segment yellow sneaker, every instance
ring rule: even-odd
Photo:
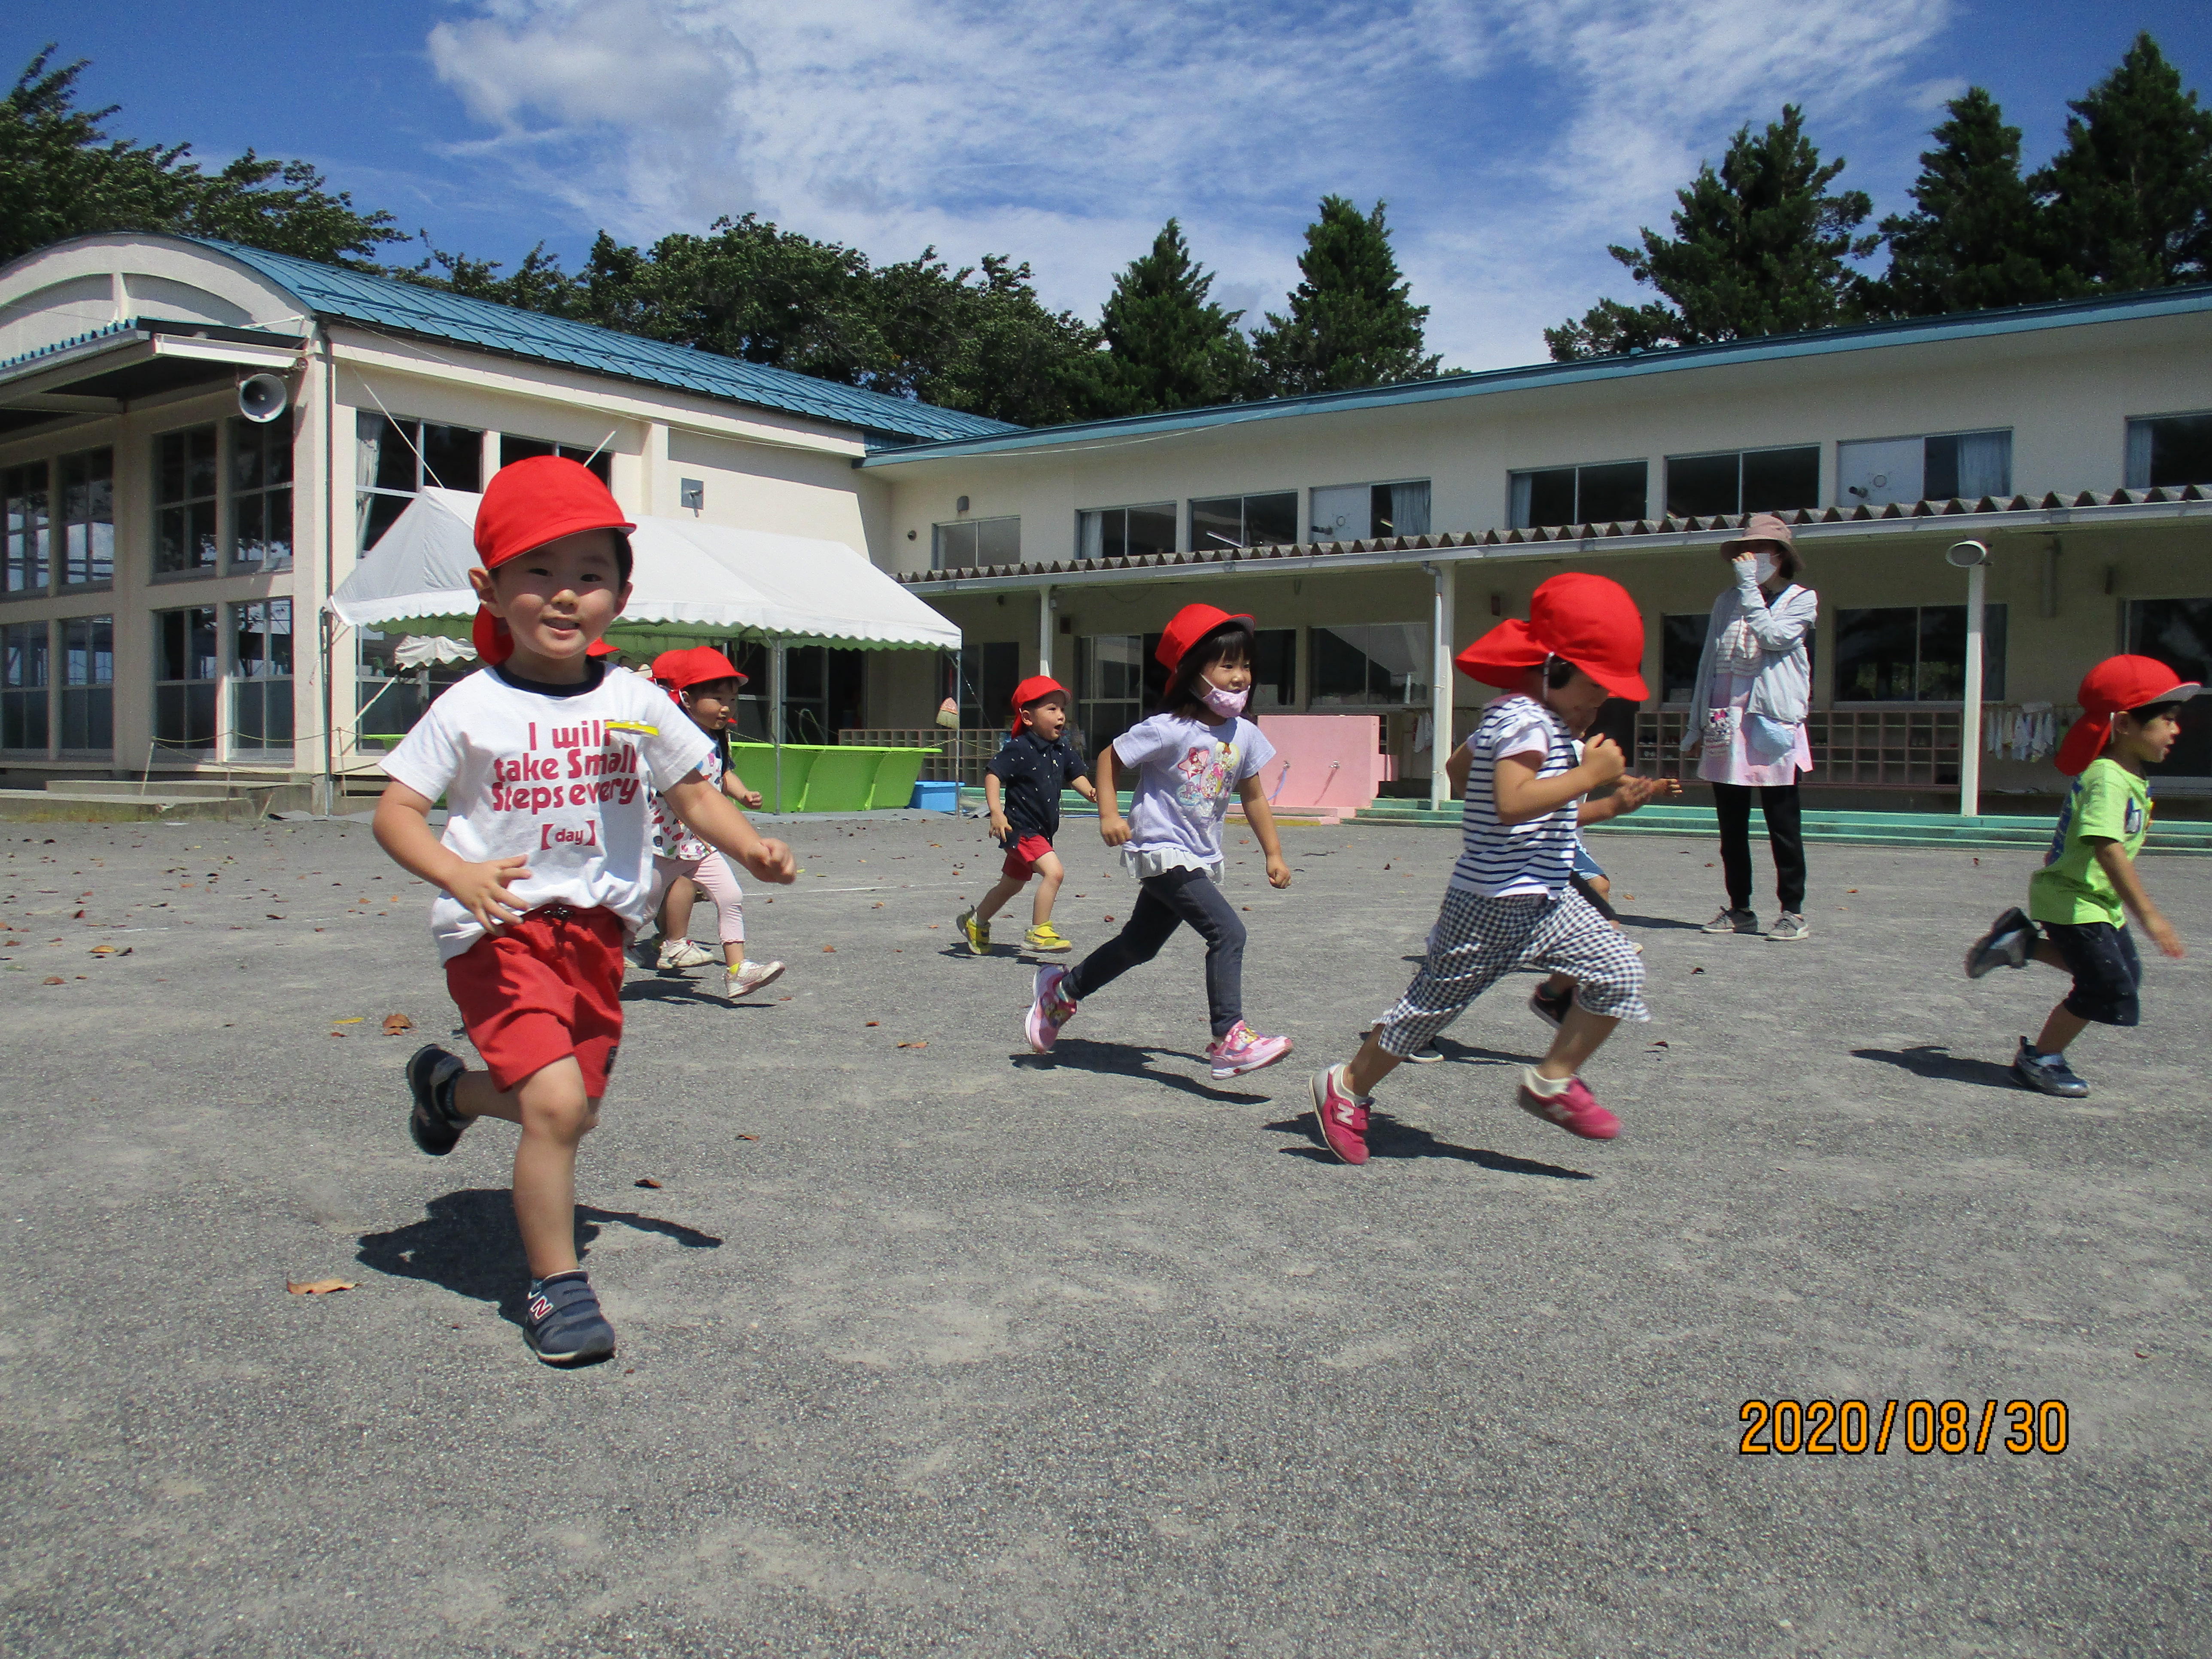
[[[979,956],[988,955],[991,946],[990,923],[977,920],[975,911],[971,908],[956,917],[956,927],[962,934],[971,954]]]
[[[1030,927],[1024,933],[1024,944],[1030,950],[1042,951],[1066,951],[1073,950],[1073,942],[1057,932],[1050,923]]]

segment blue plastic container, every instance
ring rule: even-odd
[[[909,805],[914,808],[951,813],[957,811],[959,786],[956,781],[920,781],[915,784]]]

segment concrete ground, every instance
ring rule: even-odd
[[[2206,1305],[2212,863],[2149,860],[2146,878],[2197,953],[2148,962],[2145,1026],[2085,1036],[2075,1059],[2095,1092],[2069,1103],[2011,1088],[2004,1062],[2064,985],[2048,969],[1963,980],[1962,947],[2024,884],[2018,857],[1818,847],[1807,944],[1700,935],[1719,897],[1709,842],[1599,838],[1650,973],[1651,1025],[1625,1029],[1587,1073],[1626,1127],[1613,1145],[1581,1143],[1512,1108],[1512,1070],[1545,1036],[1511,981],[1447,1034],[1448,1061],[1389,1081],[1374,1163],[1355,1170],[1316,1156],[1305,1085],[1403,985],[1456,847],[1444,831],[1293,830],[1294,888],[1271,894],[1248,847],[1231,878],[1250,914],[1249,1011],[1300,1045],[1291,1063],[1224,1085],[1205,1075],[1199,953],[1190,936],[1085,1006],[1048,1066],[1020,1042],[1026,963],[954,955],[951,917],[997,862],[972,818],[803,826],[799,885],[748,902],[755,946],[792,964],[781,985],[734,1008],[681,977],[633,976],[619,1079],[580,1176],[589,1264],[623,1342],[614,1363],[568,1375],[534,1364],[514,1326],[522,1269],[505,1193],[513,1132],[483,1125],[444,1162],[417,1155],[403,1129],[402,1061],[456,1024],[422,925],[425,898],[355,823],[31,827],[0,842],[0,1650],[28,1655],[1024,1655],[2201,1654],[2212,1650],[2212,1352]],[[2000,1402],[1985,1452],[1912,1455],[1903,1406],[1884,1455],[1739,1455],[1745,1400],[1838,1400]],[[1079,820],[1059,923],[1087,948],[1132,899]],[[2064,1452],[2005,1453],[2011,1399],[2066,1403]],[[311,1298],[285,1286],[328,1275],[358,1287]]]

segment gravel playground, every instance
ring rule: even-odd
[[[1625,1126],[1614,1144],[1581,1143],[1513,1108],[1512,1073],[1546,1037],[1512,980],[1382,1088],[1372,1164],[1338,1166],[1311,1139],[1306,1074],[1348,1051],[1409,975],[1458,842],[1434,830],[1286,830],[1296,884],[1277,895],[1232,830],[1231,883],[1249,921],[1248,1012],[1299,1045],[1275,1070],[1213,1084],[1193,936],[1084,1006],[1048,1064],[1023,1046],[1029,963],[959,953],[951,917],[997,868],[979,820],[906,816],[782,825],[807,872],[788,890],[747,884],[752,951],[790,964],[781,983],[734,1007],[690,977],[633,972],[617,1079],[579,1172],[586,1261],[623,1345],[613,1363],[569,1374],[538,1366],[515,1328],[523,1269],[505,1193],[513,1133],[482,1125],[442,1162],[416,1153],[404,1130],[404,1060],[457,1024],[422,923],[427,894],[381,856],[363,823],[9,827],[0,843],[6,1316],[0,1318],[0,1651],[28,1655],[1029,1655],[2201,1654],[2212,1649],[2212,1349],[2206,1316],[2212,861],[2150,858],[2142,870],[2193,955],[2148,958],[2142,1029],[2089,1031],[2073,1053],[2094,1093],[2069,1103],[2011,1087],[2004,1066],[2065,984],[2048,969],[1963,979],[1965,945],[2026,887],[2022,858],[1815,845],[1805,944],[1699,934],[1720,896],[1709,841],[1595,836],[1650,975],[1651,1025],[1622,1030],[1585,1074]],[[1900,1401],[1886,1451],[1741,1455],[1747,1400]],[[1088,950],[1134,894],[1076,818],[1057,924]],[[1912,1400],[1997,1402],[1985,1449],[1913,1451]],[[2012,1400],[2065,1403],[2063,1451],[2006,1452]]]

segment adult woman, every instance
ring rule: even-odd
[[[1698,758],[1698,777],[1714,787],[1728,902],[1704,932],[1756,933],[1759,928],[1751,906],[1753,875],[1748,828],[1753,793],[1759,797],[1776,864],[1780,914],[1766,936],[1772,941],[1802,941],[1810,932],[1802,913],[1806,880],[1797,776],[1813,767],[1805,726],[1810,684],[1808,641],[1817,617],[1817,595],[1795,580],[1802,568],[1788,525],[1772,514],[1750,516],[1741,536],[1723,543],[1720,550],[1735,571],[1735,586],[1715,599],[1698,669],[1683,752]]]

